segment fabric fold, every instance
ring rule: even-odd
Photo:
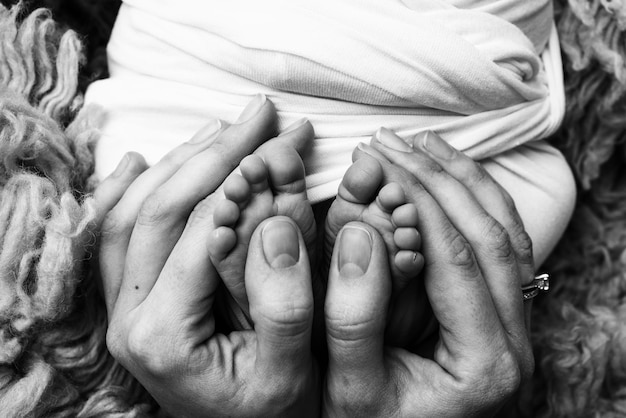
[[[173,147],[186,140],[212,117],[233,121],[252,95],[262,92],[275,103],[282,128],[305,116],[314,125],[317,134],[311,155],[305,160],[309,197],[314,203],[332,197],[351,160],[352,151],[359,142],[366,141],[382,125],[407,138],[428,129],[436,130],[453,145],[476,159],[488,158],[525,143],[551,135],[562,119],[563,90],[558,41],[554,27],[550,33],[552,14],[550,1],[389,0],[321,0],[313,2],[296,0],[179,0],[127,0],[121,8],[108,48],[111,78],[91,84],[86,101],[99,104],[108,114],[96,155],[98,172],[101,177],[112,171],[121,156],[130,149],[142,153],[152,164]]]

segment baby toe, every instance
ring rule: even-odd
[[[364,158],[356,161],[350,166],[344,175],[338,193],[338,198],[351,203],[362,204],[370,204],[374,199],[383,179],[383,172],[379,162],[371,158]]]
[[[238,204],[230,200],[221,200],[216,206],[213,215],[213,222],[216,227],[223,226],[232,226],[236,224],[240,216],[240,210]]]
[[[382,187],[378,194],[376,201],[379,207],[385,212],[390,213],[398,207],[402,205],[406,202],[404,192],[401,186],[397,183],[390,183]]]
[[[236,232],[231,228],[222,226],[217,228],[210,233],[207,248],[208,246],[208,252],[212,262],[216,264],[222,261],[235,246],[237,243],[237,239]]]
[[[394,259],[394,263],[398,270],[408,276],[414,276],[420,273],[424,266],[424,259],[421,253],[415,251],[401,250],[395,255]]]
[[[267,168],[264,161],[258,155],[249,155],[242,160],[240,164],[240,168],[243,178],[249,183],[251,191],[254,193],[258,193],[263,191],[269,189]]]
[[[397,228],[394,232],[394,242],[398,248],[402,250],[419,251],[421,247],[421,236],[418,231],[414,228],[408,227]]]
[[[235,174],[230,176],[225,180],[223,188],[226,199],[230,200],[238,204],[241,204],[247,201],[250,197],[251,192],[250,185],[246,179],[241,175]]]
[[[412,203],[406,203],[394,209],[391,218],[394,225],[398,228],[404,227],[415,228],[417,227],[419,219],[417,208]]]
[[[306,190],[305,179],[305,171],[303,162],[300,156],[294,148],[284,146],[276,148],[272,154],[265,159],[272,187],[276,192],[293,194],[300,193]]]

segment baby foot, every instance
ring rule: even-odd
[[[286,216],[294,220],[302,232],[307,248],[312,249],[316,235],[315,222],[311,206],[306,195],[305,175],[303,161],[294,147],[278,142],[274,146],[268,147],[259,155],[251,155],[242,160],[239,167],[241,174],[232,175],[224,183],[224,191],[225,199],[217,203],[213,217],[215,229],[212,234],[209,244],[209,255],[212,262],[236,303],[247,315],[248,307],[244,279],[245,263],[252,234],[262,221],[270,217],[280,215]]]
[[[421,272],[424,262],[423,257],[419,252],[421,245],[421,237],[417,230],[418,214],[414,204],[407,203],[404,192],[398,183],[383,184],[383,173],[379,164],[370,159],[359,159],[347,171],[339,188],[337,197],[328,211],[325,228],[325,251],[326,261],[330,260],[337,235],[343,226],[351,221],[361,221],[374,227],[381,235],[386,245],[391,268],[394,289],[403,289],[408,282]]]

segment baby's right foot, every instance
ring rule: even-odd
[[[407,283],[422,271],[424,260],[419,251],[421,247],[421,237],[417,230],[418,215],[416,207],[406,201],[404,192],[398,183],[383,184],[383,172],[379,164],[371,159],[358,159],[347,171],[339,188],[338,195],[328,212],[326,220],[325,254],[326,260],[330,260],[337,235],[343,226],[351,221],[361,221],[375,227],[385,241],[389,258],[394,286],[396,290],[404,288]]]
[[[245,262],[248,255],[248,246],[253,233],[259,224],[266,219],[278,215],[286,216],[294,220],[302,232],[307,248],[312,249],[316,234],[315,221],[310,203],[307,199],[304,166],[300,156],[294,147],[277,141],[258,155],[247,156],[240,164],[241,175],[234,175],[228,178],[224,184],[225,199],[219,202],[216,206],[213,217],[215,227],[209,243],[209,255],[214,266],[233,297],[246,315],[248,307],[244,281]],[[236,309],[231,302],[231,309]]]

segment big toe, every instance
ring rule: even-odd
[[[305,171],[303,162],[299,154],[294,148],[286,146],[280,146],[273,149],[271,155],[266,156],[265,160],[269,173],[269,177],[274,191],[278,193],[284,193],[295,194],[304,192],[306,190],[305,179]]]
[[[351,203],[364,204],[368,204],[374,200],[383,179],[383,171],[379,162],[372,158],[361,158],[353,163],[348,169],[344,176],[338,192],[338,197]]]

